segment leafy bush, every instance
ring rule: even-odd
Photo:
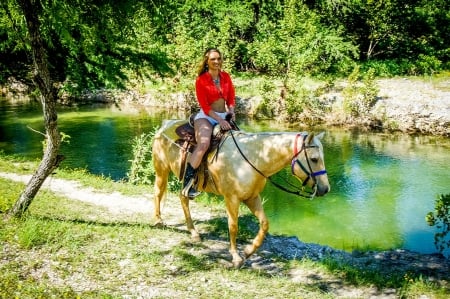
[[[323,25],[318,14],[310,10],[301,1],[287,1],[284,7],[282,18],[275,20],[261,20],[257,25],[257,32],[250,48],[251,60],[257,69],[264,71],[270,74],[286,78],[300,76],[307,74],[316,75],[324,73],[335,73],[339,74],[346,73],[353,65],[353,60],[357,55],[357,50],[355,45],[345,39],[343,33],[339,28],[331,29]]]
[[[130,183],[135,184],[150,185],[154,183],[155,177],[155,171],[152,159],[152,145],[154,137],[156,132],[159,128],[155,127],[153,131],[147,134],[144,133],[134,138],[132,147],[133,153],[133,158],[134,159],[130,160],[131,164],[130,170],[127,174],[128,179]],[[181,182],[176,176],[171,173],[168,180],[168,189],[172,191],[181,190]]]
[[[435,226],[440,232],[435,233],[434,240],[435,245],[438,250],[442,253],[446,249],[450,248],[450,194],[437,196],[439,197],[435,202],[435,208],[434,212],[429,212],[426,216],[426,220],[429,226]]]
[[[130,160],[131,164],[130,171],[127,175],[129,180],[132,184],[152,184],[155,176],[155,172],[152,161],[152,145],[154,136],[157,129],[156,127],[155,130],[147,134],[144,133],[134,138],[132,146],[133,155],[133,159]]]
[[[436,57],[422,54],[420,54],[416,63],[416,67],[413,70],[414,73],[421,74],[431,75],[441,69],[442,62],[438,59]]]
[[[386,60],[369,60],[361,64],[361,72],[367,72],[368,70],[372,70],[375,76],[386,77],[390,77],[402,75],[407,75],[411,67],[411,63],[406,60],[388,59]]]
[[[348,79],[348,86],[344,88],[343,92],[344,100],[344,107],[345,111],[353,116],[361,116],[367,114],[375,103],[377,99],[378,89],[375,83],[374,72],[371,68],[366,74],[362,75],[360,73],[360,68],[356,67]]]
[[[286,98],[286,119],[289,121],[296,121],[300,120],[304,123],[308,123],[310,114],[309,111],[314,111],[313,115],[314,114],[319,115],[321,109],[315,95],[315,91],[307,89],[303,87],[297,87],[296,89],[291,91]]]
[[[266,117],[271,118],[275,116],[278,104],[277,100],[279,97],[277,88],[273,81],[268,80],[264,80],[259,87],[259,92],[262,96],[262,100],[256,109],[256,113],[257,117],[265,118]]]

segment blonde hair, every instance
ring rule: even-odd
[[[217,52],[220,56],[222,59],[222,55],[221,52],[216,48],[208,48],[204,53],[203,57],[201,61],[198,66],[197,71],[198,76],[208,71],[208,64],[209,54],[213,52]]]

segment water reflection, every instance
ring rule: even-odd
[[[444,161],[450,157],[449,144],[448,140],[434,137],[416,137],[376,134],[357,134],[341,130],[329,130],[324,142],[326,154],[326,161],[332,188],[331,194],[312,203],[291,203],[300,200],[289,195],[283,194],[271,186],[267,188],[264,195],[268,198],[276,198],[280,200],[268,200],[266,205],[271,212],[272,232],[294,234],[306,241],[315,242],[349,250],[359,248],[385,249],[395,247],[401,247],[428,253],[435,251],[433,241],[434,231],[424,221],[426,213],[433,210],[435,201],[438,194],[450,193],[448,186],[450,170]],[[304,214],[302,209],[306,209],[308,214]]]
[[[400,247],[427,253],[435,251],[433,242],[434,230],[425,223],[425,214],[433,209],[437,195],[450,193],[449,187],[450,169],[447,162],[450,157],[450,139],[423,136],[415,137],[399,134],[373,134],[327,129],[323,141],[327,168],[332,189],[327,196],[309,201],[276,189],[269,182],[262,195],[265,200],[265,207],[271,222],[270,230],[271,234],[297,235],[302,241],[318,243],[348,250],[357,248],[384,249]],[[109,107],[97,107],[59,108],[59,130],[71,136],[69,144],[63,144],[61,151],[66,157],[62,167],[86,168],[92,173],[110,176],[114,179],[125,178],[132,158],[131,144],[134,137],[149,132],[161,124],[163,119],[184,117],[180,111],[157,111],[136,107]],[[17,106],[0,101],[0,150],[39,159],[42,155],[42,136],[31,131],[27,126],[43,131],[43,123],[40,105],[32,102]],[[255,121],[240,119],[238,123],[242,129],[249,131],[294,131],[297,129],[267,121]]]

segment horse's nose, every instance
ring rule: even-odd
[[[330,190],[330,186],[328,185],[319,185],[317,188],[317,196],[322,196],[329,192]]]

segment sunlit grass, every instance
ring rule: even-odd
[[[380,289],[390,287],[398,290],[396,294],[404,298],[417,298],[424,295],[430,298],[447,298],[449,291],[420,276],[403,273],[384,275],[375,270],[359,269],[349,264],[327,258],[319,262],[308,259],[286,261],[274,255],[268,258],[278,265],[279,269],[276,273],[249,267],[237,270],[224,267],[220,262],[222,254],[228,257],[227,249],[223,252],[215,252],[208,248],[220,241],[228,243],[228,230],[223,200],[219,197],[203,194],[197,201],[212,210],[219,209],[220,215],[197,225],[207,232],[202,243],[192,243],[188,233],[178,227],[155,228],[149,225],[148,215],[112,216],[106,208],[65,198],[47,190],[40,190],[26,214],[20,219],[3,219],[0,228],[0,298],[100,298],[145,297],[155,291],[171,297],[213,298],[334,298],[327,288],[337,281],[348,287],[368,287],[375,286]],[[134,186],[125,182],[115,182],[108,178],[91,175],[85,170],[60,169],[53,177],[79,181],[86,186],[98,188],[105,192],[121,190],[135,194],[148,191],[148,186]],[[5,211],[11,207],[24,187],[23,183],[0,179],[1,193],[0,198],[1,216],[5,216]],[[248,242],[258,229],[255,218],[249,215],[245,207],[240,210],[238,241],[242,243]],[[34,164],[15,158],[2,156],[0,163],[0,172],[13,172],[18,169],[25,173],[32,173]],[[318,282],[311,279],[296,280],[294,273],[307,273],[321,278]],[[25,170],[17,165],[27,165]]]
[[[63,208],[43,214],[44,208],[31,209],[23,218],[5,220],[1,229],[2,243],[7,246],[3,253],[6,262],[0,263],[0,298],[48,298],[120,298],[125,294],[142,297],[152,289],[162,288],[168,290],[167,297],[181,297],[188,292],[200,297],[207,295],[211,298],[232,298],[244,294],[244,299],[260,295],[264,297],[282,298],[279,293],[285,296],[309,293],[315,298],[326,298],[317,290],[310,290],[289,281],[288,277],[268,277],[251,270],[227,270],[209,256],[201,253],[205,246],[191,244],[188,234],[172,229],[156,229],[144,223],[112,222],[108,223],[106,217],[91,221],[70,218],[69,211],[63,212]],[[49,192],[43,197],[36,198],[33,204],[45,206],[51,204],[65,206],[64,198],[56,197]],[[134,293],[138,284],[145,293]],[[74,206],[68,206],[66,210],[73,210]],[[224,294],[224,283],[227,290]]]

